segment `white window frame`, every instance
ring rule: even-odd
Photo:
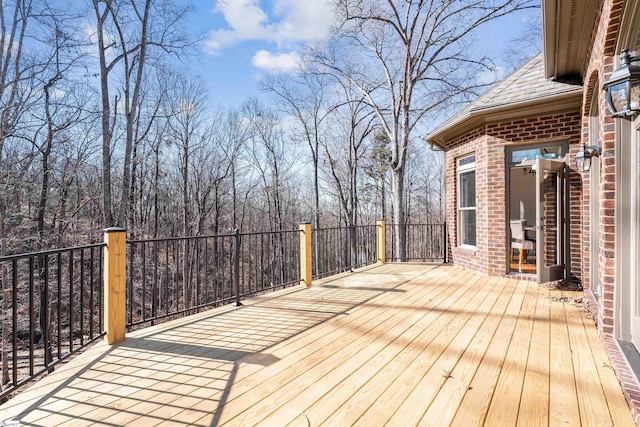
[[[472,207],[461,207],[461,197],[462,193],[461,188],[461,174],[473,171],[475,175],[476,165],[475,153],[470,153],[470,154],[460,157],[456,160],[457,170],[456,172],[457,176],[457,223],[458,234],[457,239],[459,247],[474,250],[476,249],[476,245],[471,245],[462,243],[463,238],[462,217],[462,212],[467,211],[477,211],[476,207],[477,203],[477,195],[476,188],[474,188],[474,193],[476,194],[476,198]],[[477,245],[477,232],[475,238]],[[476,227],[477,225],[477,213],[476,215]]]

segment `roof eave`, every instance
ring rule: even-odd
[[[543,44],[544,60],[545,78],[549,79],[556,77],[556,36],[557,32],[556,21],[557,0],[542,0],[543,30]]]
[[[584,65],[588,56],[591,37],[597,16],[598,0],[582,0],[579,7],[575,7],[573,0],[542,0],[543,15],[543,38],[545,70],[545,77],[557,80],[575,80],[578,75],[581,79],[584,72]]]
[[[424,138],[428,143],[436,146],[445,151],[448,149],[448,142],[461,135],[474,129],[489,123],[519,118],[580,108],[582,101],[582,87],[577,87],[576,89],[558,94],[516,102],[508,104],[470,110],[463,115],[456,118],[456,120],[446,124]]]

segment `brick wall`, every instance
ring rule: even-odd
[[[446,153],[445,161],[446,199],[447,225],[449,261],[472,270],[487,273],[486,266],[486,253],[484,247],[486,238],[482,235],[486,221],[486,215],[483,205],[483,199],[480,195],[486,192],[486,178],[482,178],[482,172],[486,167],[486,145],[483,127],[467,133],[457,139],[454,147]],[[477,251],[461,248],[458,243],[457,222],[457,188],[456,159],[472,152],[476,154],[476,201]]]
[[[640,426],[640,384],[628,365],[615,340],[615,294],[617,286],[632,286],[632,284],[616,283],[615,247],[616,185],[616,128],[613,118],[608,114],[604,94],[600,92],[599,102],[600,118],[599,122],[602,147],[599,194],[600,199],[599,210],[600,222],[588,221],[590,194],[586,191],[583,203],[583,211],[586,215],[584,231],[584,270],[587,277],[591,267],[589,257],[589,227],[599,227],[600,235],[598,258],[600,273],[599,279],[602,290],[602,298],[596,299],[588,291],[588,295],[600,333],[605,343],[614,368],[619,379],[636,421]],[[594,91],[601,90],[601,85],[610,76],[614,69],[617,44],[620,34],[621,19],[625,4],[630,0],[602,0],[596,27],[592,35],[590,50],[583,74],[585,85],[583,100],[582,125],[582,141],[590,146],[598,141],[590,141],[589,128],[589,111]]]
[[[616,178],[615,161],[615,129],[613,118],[608,114],[600,114],[600,135],[602,142],[602,152],[600,182],[600,224],[599,264],[600,272],[600,283],[602,287],[602,296],[594,307],[597,321],[602,334],[614,334],[614,315],[613,311],[615,284],[615,182]],[[583,128],[588,128],[588,110],[594,90],[599,90],[602,83],[613,72],[614,64],[615,46],[617,41],[623,7],[625,2],[620,0],[603,0],[601,9],[585,73],[585,81],[591,83],[593,87],[587,86],[583,99]],[[603,112],[607,111],[605,96],[599,96],[599,109]],[[586,144],[590,143],[588,132],[583,132],[583,140]],[[588,209],[589,201],[588,196],[585,200],[585,209]],[[587,265],[585,270],[590,271],[591,266]],[[589,229],[585,228],[585,235]]]
[[[570,156],[572,160],[579,149],[581,120],[579,111],[571,111],[488,124],[468,132],[451,142],[450,149],[446,154],[447,217],[449,244],[449,259],[455,264],[483,273],[498,276],[506,275],[508,268],[507,220],[506,167],[505,147],[536,143],[549,142],[570,141]],[[476,199],[477,242],[476,251],[458,247],[457,235],[457,204],[456,159],[472,152],[476,154]],[[581,229],[582,227],[580,206],[582,198],[582,188],[579,174],[572,170],[570,178],[572,184],[570,189],[571,209],[571,262],[572,270],[579,278],[582,265]]]

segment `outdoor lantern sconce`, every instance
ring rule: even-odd
[[[588,172],[591,168],[592,158],[595,156],[600,156],[602,150],[600,141],[598,144],[591,146],[587,146],[583,143],[582,149],[577,153],[575,159],[578,172]]]
[[[609,109],[613,117],[630,117],[640,112],[640,66],[631,64],[640,60],[640,56],[631,56],[628,49],[623,49],[620,55],[620,67],[615,70],[607,81],[603,84],[603,88],[606,92],[606,101]]]

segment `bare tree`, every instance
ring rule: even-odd
[[[50,52],[43,52],[38,49],[26,49],[27,42],[37,40],[34,36],[39,30],[31,31],[31,26],[36,25],[38,19],[45,21],[53,18],[45,2],[35,2],[31,0],[15,0],[5,4],[0,2],[0,45],[3,49],[0,53],[0,255],[6,255],[8,250],[7,243],[8,237],[7,216],[10,204],[20,208],[16,201],[21,188],[20,184],[35,156],[27,128],[32,126],[31,122],[25,119],[28,113],[41,98],[38,94],[40,88],[36,79],[47,67],[51,59]],[[0,274],[3,291],[1,354],[2,364],[2,384],[9,382],[8,358],[8,337],[10,289],[6,276],[7,272],[3,270]],[[24,147],[25,142],[29,148]]]
[[[406,258],[406,241],[404,204],[405,164],[412,135],[422,119],[457,97],[468,93],[478,87],[475,77],[487,62],[482,58],[472,56],[468,45],[470,35],[485,24],[515,11],[537,6],[534,0],[463,0],[459,1],[433,0],[382,0],[366,2],[359,0],[335,0],[342,22],[332,48],[313,52],[320,69],[352,84],[360,90],[376,113],[382,129],[389,138],[391,153],[391,190],[396,236],[396,250],[401,260]]]
[[[313,166],[314,207],[313,224],[316,229],[320,229],[320,205],[319,170],[319,151],[322,135],[321,127],[330,112],[325,102],[325,92],[327,88],[327,80],[324,75],[303,72],[296,76],[274,75],[266,77],[262,82],[263,88],[277,95],[279,103],[285,113],[294,118],[296,125],[295,137],[304,140],[309,147]]]
[[[214,121],[213,136],[217,146],[224,154],[225,162],[228,167],[228,176],[231,181],[230,185],[231,197],[231,212],[230,227],[242,229],[244,222],[246,202],[248,195],[252,188],[250,183],[244,194],[244,201],[240,202],[238,194],[242,176],[246,171],[247,167],[241,163],[242,156],[246,152],[247,144],[252,136],[252,130],[248,119],[242,116],[238,110],[230,109],[221,117]],[[216,226],[215,231],[219,231],[219,222],[215,222]]]
[[[543,47],[542,22],[542,17],[540,13],[533,16],[525,22],[525,31],[508,41],[506,51],[502,54],[502,58],[509,68],[506,72],[512,72],[534,56],[541,52]]]
[[[131,161],[135,135],[135,127],[146,68],[158,61],[155,51],[159,51],[165,54],[181,54],[189,46],[189,42],[179,26],[189,10],[181,7],[168,0],[146,0],[142,2],[131,0],[91,0],[95,16],[102,110],[103,160],[103,194],[105,222],[107,226],[124,225],[128,217],[130,184],[131,184]],[[112,171],[113,129],[118,116],[117,109],[119,104],[123,110],[125,129],[124,153],[122,167],[121,200],[116,214],[113,200]],[[115,98],[111,100],[111,91],[113,84],[112,75],[118,72],[122,85]]]
[[[191,210],[191,203],[189,191],[190,185],[189,181],[192,175],[191,166],[193,153],[201,150],[203,145],[202,136],[205,130],[204,124],[208,119],[205,110],[208,99],[208,95],[203,81],[195,78],[180,79],[176,78],[174,86],[166,100],[167,108],[165,114],[168,120],[167,136],[171,145],[177,148],[177,154],[179,161],[178,167],[180,176],[179,186],[182,196],[182,234],[186,236],[193,234],[193,218]]]
[[[266,209],[271,230],[280,231],[285,228],[286,177],[291,168],[293,155],[291,148],[287,146],[285,133],[279,118],[276,113],[255,99],[251,99],[242,106],[243,113],[249,122],[252,130],[251,134],[249,155],[253,167],[258,172],[262,187],[262,191],[266,199]]]
[[[350,254],[354,258],[357,253],[356,227],[358,223],[359,189],[359,174],[362,169],[361,161],[365,151],[365,143],[374,129],[375,116],[362,95],[350,85],[339,84],[341,106],[332,110],[332,120],[334,131],[334,140],[339,142],[331,144],[327,141],[322,144],[329,167],[328,173],[331,177],[332,186],[335,190],[340,204],[341,215],[349,231]],[[355,259],[350,260],[355,263]]]

